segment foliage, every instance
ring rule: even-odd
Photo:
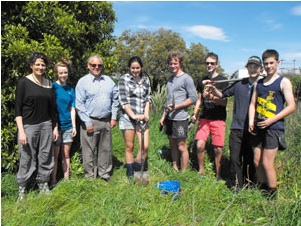
[[[170,30],[159,29],[158,31],[153,32],[146,30],[140,30],[136,32],[133,32],[129,30],[125,30],[118,39],[116,49],[114,53],[117,57],[119,59],[119,63],[117,69],[118,72],[124,73],[128,71],[128,61],[132,56],[136,55],[140,57],[144,63],[143,71],[151,77],[152,77],[153,84],[152,88],[156,89],[158,83],[164,81],[164,77],[168,76],[168,69],[166,61],[167,55],[170,50],[176,49],[181,51],[185,51],[185,44],[184,40],[180,37],[178,33],[173,32]]]
[[[2,119],[1,123],[2,169],[12,171],[16,169],[16,163],[18,160],[17,149],[16,126],[14,123],[14,112],[15,88],[18,79],[30,73],[29,70],[28,59],[32,52],[39,51],[43,52],[49,57],[50,61],[47,77],[54,81],[53,65],[63,57],[67,57],[71,59],[73,63],[73,73],[69,78],[69,82],[74,87],[78,78],[87,73],[86,68],[87,58],[92,54],[100,54],[103,58],[106,72],[110,73],[117,63],[116,58],[110,53],[115,44],[115,39],[112,34],[116,18],[115,13],[112,9],[112,4],[108,2],[65,2],[51,1],[46,2],[40,1],[23,2],[1,1],[1,29],[2,33],[1,52],[1,99]]]
[[[166,85],[163,85],[159,84],[157,88],[157,91],[153,93],[151,99],[152,97],[152,101],[151,110],[153,115],[162,114],[162,113],[164,109],[166,94]]]
[[[289,77],[291,78],[290,79],[292,83],[293,91],[294,95],[296,100],[300,100],[301,98],[301,76],[299,75],[294,75]]]

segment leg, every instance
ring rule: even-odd
[[[84,166],[85,176],[89,178],[93,178],[94,173],[93,168],[93,162],[94,156],[93,152],[95,148],[96,137],[98,137],[94,134],[88,134],[85,128],[84,129],[82,125],[81,127],[80,138],[82,150],[83,166]]]
[[[277,188],[277,177],[276,172],[274,166],[274,161],[277,154],[278,148],[278,147],[274,149],[264,149],[262,157],[262,165],[265,172],[267,185],[270,187],[268,188]]]
[[[178,139],[178,150],[180,151],[181,155],[181,160],[180,158],[181,165],[181,169],[183,172],[187,169],[189,162],[189,155],[187,145],[186,139]]]
[[[101,178],[106,179],[110,178],[110,174],[112,170],[113,166],[112,157],[112,136],[110,123],[110,119],[102,121],[98,121],[96,130],[100,131],[97,147],[98,151],[97,162],[98,173]]]
[[[217,146],[212,147],[214,148],[215,156],[216,174],[217,179],[221,179],[221,169],[220,171],[221,166],[222,152],[223,147]]]
[[[41,127],[39,145],[40,145],[39,149],[38,158],[38,164],[37,181],[41,183],[48,183],[50,179],[50,176],[53,170],[54,162],[54,152],[52,124],[51,121],[49,121],[41,123]]]
[[[247,132],[246,131],[243,137],[242,148],[243,166],[243,173],[245,180],[244,182],[247,184],[256,184],[256,181],[254,161],[253,162],[254,156],[253,151],[250,142],[250,137],[251,135]]]
[[[230,154],[231,163],[235,171],[235,176],[232,175],[231,178],[237,178],[238,185],[241,189],[242,185],[243,187],[244,181],[242,166],[242,157],[241,153],[243,149],[242,148],[242,130],[231,130],[229,138],[229,142]]]
[[[149,147],[149,129],[145,129],[144,134],[144,159],[147,159],[147,155]],[[138,138],[139,146],[139,150],[136,157],[137,161],[137,162],[141,162],[141,155],[142,151],[141,153],[142,147],[142,138],[141,133],[140,131],[136,131],[137,136]]]
[[[177,140],[172,138],[173,137],[169,136],[169,140],[171,148],[171,153],[173,169],[177,172],[179,171],[179,152],[178,147]]]
[[[126,164],[132,164],[134,161],[133,153],[134,145],[135,134],[135,130],[127,129],[126,130],[122,130],[122,132],[125,144],[125,160]]]
[[[263,150],[261,148],[257,147],[255,147],[254,149],[253,147],[254,159],[254,167],[255,165],[257,179],[260,184],[263,184],[267,182],[266,179],[265,173],[262,164],[262,158]]]
[[[204,169],[205,153],[205,149],[206,141],[200,140],[198,140],[197,143],[197,157],[198,161],[199,169],[198,173],[200,174],[204,174]]]
[[[63,144],[62,157],[62,167],[64,175],[64,179],[69,179],[70,163],[70,151],[72,143],[70,141],[69,143],[65,143]]]
[[[19,186],[26,187],[29,181],[33,174],[36,170],[37,163],[37,159],[36,157],[38,150],[38,145],[37,139],[38,141],[39,128],[35,125],[24,125],[25,132],[27,136],[28,141],[27,145],[18,144],[19,154],[19,168],[16,176],[16,180],[19,185]]]
[[[211,120],[210,124],[209,122],[212,139],[212,143],[215,154],[215,155],[216,175],[217,179],[221,179],[221,174],[220,170],[221,166],[222,152],[224,144],[225,133],[225,129],[226,125],[225,121],[221,120]]]
[[[59,145],[54,145],[54,165],[53,170],[51,176],[51,184],[54,185],[57,183],[57,172],[58,162],[58,158],[60,151],[61,146]]]

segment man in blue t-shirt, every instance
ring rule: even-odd
[[[222,91],[218,90],[214,84],[215,83],[206,85],[213,91],[215,95],[221,98],[227,97],[234,96],[234,102],[232,124],[231,122],[229,141],[230,155],[232,167],[234,168],[234,172],[231,172],[231,179],[237,178],[237,182],[238,190],[242,188],[244,184],[251,182],[255,183],[255,168],[253,162],[253,154],[251,145],[249,143],[250,138],[250,134],[248,131],[248,112],[250,101],[252,95],[254,83],[257,81],[262,70],[262,63],[260,58],[256,56],[250,56],[248,60],[246,67],[248,71],[249,77],[235,83],[228,87]],[[236,180],[231,181],[231,186],[236,186]]]

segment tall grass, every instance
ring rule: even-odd
[[[301,226],[301,186],[300,161],[301,157],[300,148],[300,124],[301,119],[299,106],[298,111],[286,120],[288,150],[279,153],[276,158],[279,186],[278,199],[270,200],[264,197],[258,189],[244,189],[238,193],[233,193],[226,185],[225,181],[217,181],[214,175],[212,161],[207,157],[206,164],[207,177],[201,179],[195,170],[189,170],[184,173],[175,173],[172,169],[170,162],[158,154],[158,150],[169,146],[167,138],[158,128],[160,114],[153,115],[150,122],[149,181],[148,186],[139,186],[129,182],[126,176],[125,170],[122,166],[124,159],[124,142],[119,128],[113,128],[113,151],[115,162],[112,180],[108,183],[98,179],[85,179],[82,175],[81,166],[79,162],[80,157],[79,153],[73,160],[73,169],[70,180],[62,181],[51,191],[50,195],[40,195],[33,188],[22,202],[16,203],[18,189],[14,179],[14,175],[8,174],[3,174],[1,179],[2,225],[117,225],[217,225],[282,225]],[[163,180],[177,180],[182,184],[179,199],[172,201],[172,195],[162,195],[155,185]],[[191,145],[196,128],[193,128],[190,132],[188,141]],[[194,155],[193,145],[190,146],[190,156]],[[231,103],[229,103],[229,117],[231,120]],[[228,148],[226,144],[225,149],[225,160],[227,157]]]

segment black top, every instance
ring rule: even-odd
[[[15,102],[15,116],[22,116],[24,126],[26,124],[32,125],[36,124],[50,120],[51,120],[54,127],[57,122],[57,110],[55,100],[55,96],[52,88],[46,88],[38,85],[32,81],[25,77],[20,79],[17,85],[16,91]]]
[[[205,99],[202,95],[202,103],[201,107],[200,118],[202,118],[210,120],[226,120],[226,115],[227,117],[226,111],[226,107],[218,105],[215,105],[213,100],[206,98]],[[215,81],[220,80],[224,80],[228,79],[225,76],[219,75],[214,78],[210,79],[207,75],[199,82],[197,87],[198,93],[203,93],[204,89],[204,87],[202,83],[203,80],[208,80]],[[222,90],[228,86],[228,82],[223,82],[225,83],[218,83],[214,86],[218,89]]]

